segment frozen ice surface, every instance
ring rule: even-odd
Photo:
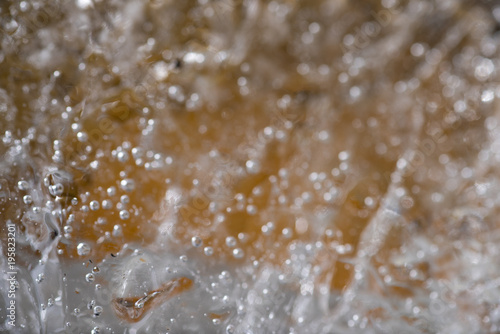
[[[500,333],[500,225],[499,221],[500,101],[500,6],[493,1],[421,0],[342,1],[332,0],[297,1],[225,0],[172,1],[164,0],[0,0],[0,278],[0,333]],[[14,300],[15,318],[9,308]]]

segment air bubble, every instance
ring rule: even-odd
[[[111,188],[110,186],[107,190],[107,192],[108,196],[112,196],[116,195],[116,189],[113,185]]]
[[[195,237],[192,237],[191,242],[193,247],[199,247],[201,246],[203,242],[201,238],[197,236],[193,236]]]
[[[120,185],[123,190],[129,192],[135,189],[135,184],[134,180],[130,179],[123,179],[125,180],[121,180]]]
[[[240,248],[236,248],[234,249],[233,250],[233,254],[234,258],[239,259],[243,258],[244,254],[244,251]]]
[[[250,174],[255,174],[259,172],[260,170],[260,164],[258,161],[254,160],[247,160],[245,164],[247,172]]]
[[[87,275],[86,273],[85,280],[90,283],[94,281],[95,279],[95,278],[94,274],[90,273],[88,273]]]
[[[98,210],[100,206],[98,201],[94,200],[89,203],[90,210],[94,211]]]
[[[44,281],[45,277],[46,276],[42,273],[41,273],[39,274],[38,274],[36,279],[36,283],[40,283]]]
[[[112,202],[109,200],[103,200],[102,203],[102,208],[106,210],[108,210],[112,208]]]
[[[123,235],[122,228],[120,225],[114,225],[113,229],[112,234],[114,237],[119,237]]]
[[[77,247],[77,254],[80,256],[85,256],[89,254],[91,250],[90,246],[88,244],[84,243],[79,243]]]
[[[63,194],[64,190],[64,188],[62,184],[58,183],[57,184],[49,186],[49,193],[53,196],[60,196]]]
[[[32,204],[33,201],[31,196],[30,195],[26,195],[24,196],[23,197],[23,202],[28,205],[31,204]]]
[[[120,219],[125,220],[129,219],[130,218],[130,214],[129,212],[125,210],[121,210],[119,213]]]
[[[123,204],[128,204],[130,201],[130,199],[128,195],[122,195],[120,198],[120,202]]]
[[[212,256],[214,252],[213,248],[211,247],[205,247],[204,250],[204,254],[207,256]]]
[[[232,248],[236,246],[236,238],[232,237],[233,236],[228,236],[227,238],[226,236],[225,242],[227,246]]]
[[[86,142],[88,139],[88,135],[84,132],[78,132],[77,134],[77,138],[79,142]]]
[[[28,182],[23,180],[19,181],[18,182],[18,189],[24,191],[24,190],[28,190],[29,186]]]
[[[103,311],[103,308],[100,306],[95,306],[93,311],[94,313],[94,317],[97,317],[101,315]]]
[[[128,161],[129,157],[128,153],[124,151],[119,151],[117,154],[117,159],[118,161],[123,163],[124,162]]]

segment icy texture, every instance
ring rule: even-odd
[[[333,0],[313,1],[207,0],[189,1],[147,0],[0,0],[0,198],[1,250],[6,256],[8,223],[16,228],[17,315],[15,328],[9,325],[6,316],[9,266],[7,256],[0,257],[0,332],[29,333],[495,333],[500,332],[500,230],[499,226],[500,98],[500,7],[493,1],[355,1]]]

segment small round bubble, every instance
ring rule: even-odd
[[[100,206],[98,201],[94,200],[89,203],[90,210],[94,211],[98,210]]]
[[[21,190],[27,190],[29,187],[29,185],[27,181],[21,180],[22,181],[18,181],[18,189]]]
[[[199,247],[201,246],[203,242],[201,238],[197,236],[193,236],[195,237],[192,237],[191,242],[193,247]]]
[[[84,243],[79,243],[77,247],[77,254],[80,256],[85,256],[89,254],[91,250],[90,246],[88,244]]]
[[[212,247],[205,247],[204,249],[204,253],[206,256],[210,256],[213,255],[214,251]]]
[[[120,181],[120,185],[123,190],[129,192],[135,189],[135,184],[134,180],[130,179],[125,179]]]
[[[236,238],[232,237],[233,236],[228,236],[227,238],[226,236],[225,242],[228,247],[232,247],[231,248],[236,246]]]
[[[243,258],[244,254],[244,251],[240,248],[236,248],[234,249],[233,250],[233,254],[234,258],[239,259]]]
[[[23,202],[28,205],[32,203],[33,201],[32,202],[32,197],[30,195],[26,195],[24,196],[23,197]]]
[[[130,215],[130,213],[129,212],[125,210],[121,210],[119,214],[120,218],[120,219],[125,220],[129,219]]]
[[[95,306],[93,312],[94,312],[94,316],[96,317],[100,316],[103,311],[103,308],[100,306]]]

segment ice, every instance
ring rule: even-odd
[[[498,72],[500,8],[489,2],[384,0],[357,4],[346,1],[289,2],[285,1],[116,1],[81,0],[75,1],[7,1],[1,5],[0,34],[0,198],[1,250],[7,254],[9,226],[16,226],[15,266],[11,268],[12,256],[1,257],[0,331],[56,333],[492,333],[499,332],[498,227],[500,138]],[[4,316],[10,302],[8,274],[16,272],[17,324],[13,327]]]

